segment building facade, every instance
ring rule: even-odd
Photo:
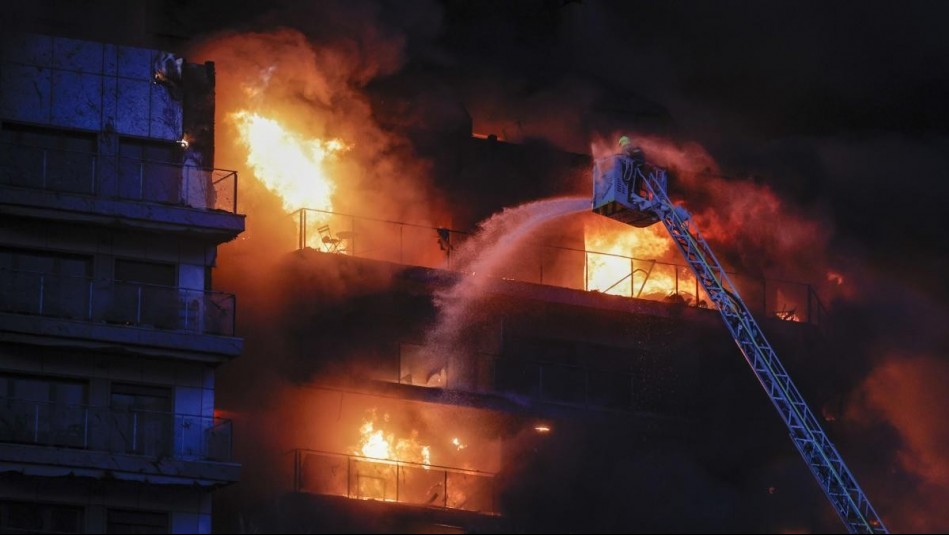
[[[236,213],[236,173],[214,169],[214,64],[195,65],[162,51],[41,35],[7,33],[0,48],[0,532],[211,532],[211,490],[238,481],[240,468],[231,455],[231,423],[215,416],[215,367],[240,355],[243,340],[235,336],[236,297],[210,289],[217,248],[244,230],[244,216]]]
[[[547,257],[543,284],[506,276],[504,267],[471,298],[456,345],[432,351],[430,332],[438,323],[437,297],[470,274],[376,260],[369,227],[356,222],[356,248],[306,247],[279,260],[255,285],[262,301],[249,292],[243,321],[258,343],[227,370],[228,384],[250,384],[238,378],[272,372],[280,377],[225,403],[238,425],[237,454],[247,469],[240,494],[225,492],[216,506],[216,524],[231,530],[334,532],[678,532],[717,530],[756,531],[782,524],[790,529],[835,529],[836,520],[715,310],[683,301],[653,300],[588,291],[582,287],[583,257]],[[833,378],[826,372],[818,327],[807,322],[782,320],[773,312],[762,324],[811,402],[822,408],[833,395]],[[550,268],[572,263],[578,282],[565,288]],[[527,254],[512,254],[510,268],[517,268]],[[435,247],[436,228],[426,241]]]

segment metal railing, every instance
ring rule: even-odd
[[[140,455],[150,457],[170,457],[187,460],[230,461],[231,457],[232,439],[232,424],[230,420],[211,417],[140,410],[120,410],[109,407],[98,407],[52,403],[6,398],[0,398],[0,442],[72,448],[94,451]]]
[[[487,472],[372,458],[355,455],[340,454],[311,450],[299,449],[294,451],[294,491],[299,492],[342,496],[353,499],[376,500],[449,509],[458,509],[493,515],[498,514],[495,474]]]
[[[498,278],[675,303],[698,308],[715,307],[687,265],[557,245],[526,244],[501,269]],[[311,248],[325,252],[437,269],[456,270],[451,254],[472,234],[451,229],[357,216],[316,209],[302,209],[292,213],[298,225],[298,249]],[[760,316],[821,325],[826,318],[826,310],[811,285],[798,282],[747,276],[728,272],[754,313]],[[610,270],[597,270],[607,264]],[[601,279],[604,272],[613,274]]]
[[[36,146],[2,143],[0,147],[0,184],[34,189],[86,195],[103,198],[162,203],[204,210],[219,210],[233,213],[237,211],[237,171],[149,161],[124,157],[99,155],[92,153],[43,148]]]
[[[232,294],[80,277],[60,276],[27,271],[0,270],[0,311],[93,322],[183,331],[201,334],[233,336],[235,332],[236,297]]]

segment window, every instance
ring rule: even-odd
[[[182,149],[175,143],[122,137],[119,141],[119,172],[120,180],[119,195],[124,198],[166,203],[178,203],[181,199],[181,181]]]
[[[0,532],[5,533],[83,533],[83,508],[78,506],[71,506],[58,504],[0,501]]]
[[[177,328],[180,322],[179,317],[180,302],[177,288],[177,268],[175,264],[160,263],[121,259],[115,259],[115,273],[116,285],[113,305],[114,321],[167,329]]]
[[[79,255],[37,250],[0,248],[0,270],[28,271],[37,273],[52,274],[73,277],[88,277],[91,271],[92,257],[87,255]]]
[[[144,261],[121,259],[116,259],[115,264],[115,280],[121,281],[173,287],[177,285],[177,270],[175,264],[148,262]]]
[[[10,375],[0,375],[0,437],[0,441],[60,446],[85,447],[84,416],[88,385],[84,382],[53,378]]]
[[[129,510],[118,510],[110,509],[107,514],[107,533],[126,534],[158,534],[169,533],[169,514],[165,512],[135,511]]]
[[[6,123],[0,130],[0,183],[11,185],[77,193],[93,194],[95,190],[95,164],[98,140],[94,134]]]
[[[423,346],[407,344],[400,344],[400,360],[399,383],[438,388],[445,388],[448,380],[447,360],[442,356],[440,358],[427,351]]]
[[[89,278],[92,268],[92,256],[76,255],[35,250],[0,248],[0,310],[80,319],[85,318],[88,312]]]
[[[498,390],[525,394],[549,401],[627,410],[632,408],[634,379],[629,369],[630,349],[578,341],[513,336],[505,337],[504,357],[496,363],[495,386]]]
[[[171,413],[171,388],[116,383],[112,385],[112,389],[110,402],[118,432],[113,434],[112,451],[122,451],[128,453],[151,456],[162,456],[171,454],[173,417]]]

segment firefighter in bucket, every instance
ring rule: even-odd
[[[646,163],[644,151],[633,144],[629,136],[621,136],[617,144],[618,149],[614,154],[594,160],[593,173],[594,193],[592,211],[638,227],[646,227],[659,221],[659,213],[663,208],[646,185],[647,177],[653,187],[665,191],[666,181],[665,170]]]
[[[637,195],[644,196],[644,187],[641,182],[642,178],[646,171],[645,167],[646,163],[645,156],[641,148],[633,144],[629,137],[625,135],[619,138],[618,143],[620,154],[629,158],[622,163],[631,166],[627,169],[623,169],[623,178],[628,184],[628,191],[630,196]]]

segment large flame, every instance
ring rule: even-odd
[[[645,279],[645,272],[641,270],[653,267],[640,260],[651,260],[665,257],[673,245],[670,239],[662,233],[660,228],[656,225],[644,228],[608,226],[600,224],[587,224],[584,229],[586,254],[587,289],[615,295],[632,296],[639,296],[641,287],[644,296],[654,295],[665,296],[675,291],[674,272],[665,273],[655,269],[649,270],[649,278]],[[633,277],[634,268],[637,271]]]
[[[408,437],[396,438],[394,433],[385,433],[383,429],[377,428],[375,422],[371,419],[364,422],[360,427],[360,445],[354,454],[376,459],[415,463],[427,466],[431,465],[431,446],[419,443],[417,431],[413,430]]]
[[[285,128],[276,120],[246,111],[240,111],[231,115],[238,127],[240,143],[247,149],[247,163],[253,170],[255,176],[271,191],[280,197],[284,210],[291,213],[302,208],[309,208],[328,211],[332,210],[332,197],[337,187],[326,168],[329,160],[341,151],[350,148],[338,139],[324,140],[306,137]]]
[[[708,306],[708,300],[703,289],[698,287],[695,277],[687,267],[671,261],[675,255],[674,244],[661,225],[639,228],[623,226],[610,222],[585,225],[586,273],[588,290],[631,297],[663,300],[701,306]]]

